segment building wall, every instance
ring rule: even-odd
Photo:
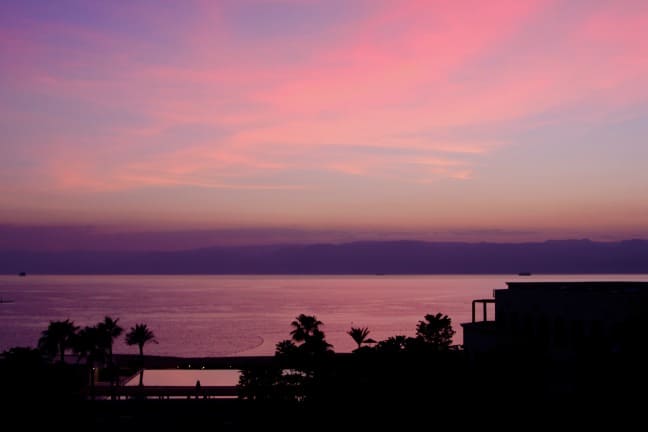
[[[480,321],[482,322],[466,323],[462,324],[463,330],[464,349],[472,353],[479,353],[492,351],[497,345],[495,322],[493,321]]]
[[[509,289],[495,290],[497,346],[501,349],[513,349],[526,348],[545,351],[557,354],[563,353],[567,354],[586,349],[610,352],[630,349],[635,343],[636,335],[640,332],[643,325],[643,318],[648,312],[648,285],[600,284],[523,284],[509,284]]]
[[[642,340],[648,332],[648,282],[516,282],[508,284],[508,288],[495,290],[495,321],[490,323],[479,322],[462,324],[464,331],[464,347],[467,351],[482,352],[496,347],[501,350],[516,350],[525,349],[550,353],[553,357],[570,356],[582,351],[611,352],[627,352],[641,348]]]

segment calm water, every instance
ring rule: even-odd
[[[57,276],[26,276],[0,275],[0,299],[14,301],[0,303],[0,351],[16,346],[35,346],[42,330],[46,328],[50,320],[70,319],[82,326],[95,324],[106,315],[119,318],[122,326],[127,329],[137,323],[146,323],[156,334],[159,344],[146,345],[145,353],[161,355],[200,356],[264,355],[274,353],[275,344],[289,337],[290,323],[299,313],[314,314],[323,322],[327,339],[339,353],[351,351],[356,346],[346,332],[352,326],[368,326],[371,331],[370,337],[379,340],[398,334],[414,336],[416,324],[425,314],[440,312],[450,316],[456,332],[454,343],[462,343],[461,323],[471,320],[471,300],[478,298],[492,298],[493,289],[504,288],[507,281],[575,280],[629,280],[648,281],[648,275],[572,275],[523,277],[510,275],[356,276]],[[113,350],[118,353],[137,353],[137,348],[127,346],[120,337]]]

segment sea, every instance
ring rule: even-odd
[[[322,329],[336,352],[350,352],[357,346],[346,332],[352,327],[367,327],[370,331],[369,337],[378,341],[397,335],[414,336],[417,324],[427,314],[441,313],[450,317],[455,333],[453,343],[459,345],[463,342],[461,323],[471,322],[471,300],[492,298],[495,289],[506,289],[506,282],[559,281],[648,281],[648,275],[588,275],[414,275],[408,276],[376,275],[333,276],[271,275],[97,275],[0,275],[0,352],[16,346],[35,347],[42,331],[46,329],[50,321],[70,319],[78,326],[94,325],[107,316],[118,319],[125,332],[135,324],[144,323],[154,332],[158,343],[145,346],[145,354],[190,357],[273,355],[277,342],[290,338],[291,322],[300,314],[314,315],[323,323]],[[115,341],[114,352],[136,354],[137,347],[125,345],[123,336]],[[494,306],[489,304],[488,319],[494,319]],[[483,319],[481,305],[476,318]]]

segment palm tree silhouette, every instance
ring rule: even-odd
[[[144,357],[143,348],[148,343],[158,343],[153,332],[148,328],[146,324],[143,323],[134,325],[126,335],[126,343],[130,346],[137,345],[139,349],[140,363],[141,368],[140,375],[139,386],[143,386],[143,375]]]
[[[39,348],[46,352],[53,357],[60,356],[60,362],[64,364],[65,358],[64,360],[65,351],[70,348],[73,340],[79,327],[74,325],[74,322],[67,319],[63,321],[50,321],[47,329],[43,331],[38,343]]]
[[[114,319],[109,316],[105,316],[103,321],[98,323],[96,327],[99,337],[100,342],[103,346],[107,354],[107,364],[110,378],[111,390],[114,390],[115,380],[116,376],[113,361],[113,346],[114,340],[122,334],[123,328],[118,325],[119,318]]]
[[[309,316],[301,313],[295,320],[290,323],[293,328],[290,333],[294,342],[304,342],[313,337],[320,332],[319,326],[324,324],[314,316]]]
[[[122,334],[123,328],[118,325],[119,318],[114,319],[109,316],[105,316],[104,321],[97,324],[96,328],[101,342],[106,350],[108,366],[113,367],[113,346],[114,340]]]
[[[104,361],[106,352],[102,342],[101,336],[97,326],[87,326],[78,332],[73,341],[73,349],[78,357],[78,361],[85,359],[90,379],[91,396],[94,400],[95,378],[95,365],[100,362]]]
[[[315,356],[326,353],[331,352],[332,345],[325,340],[325,333],[319,328],[324,324],[312,315],[301,314],[291,323],[292,329],[290,333],[292,337],[292,341],[296,343],[297,351],[311,356]]]
[[[360,350],[362,343],[369,343],[374,342],[373,340],[368,338],[370,331],[367,327],[351,327],[351,329],[347,332],[352,338],[356,343]]]

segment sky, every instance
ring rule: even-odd
[[[85,237],[89,243],[111,239],[113,247],[186,247],[217,244],[401,239],[515,242],[584,237],[602,241],[648,237],[648,43],[648,1],[383,1],[379,0],[95,1],[0,1],[0,197],[0,246],[81,247],[70,239]]]

